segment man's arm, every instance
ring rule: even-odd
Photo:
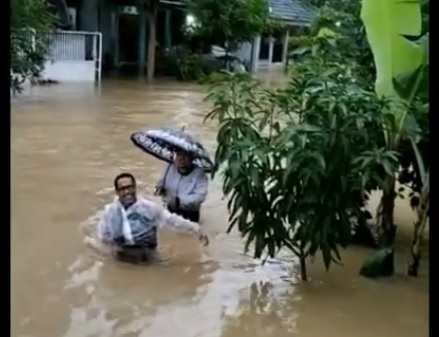
[[[206,199],[208,192],[208,178],[206,173],[201,169],[197,169],[195,180],[195,186],[194,190],[189,193],[181,194],[179,200],[180,204],[183,209],[192,208],[199,208]]]
[[[113,235],[112,226],[112,210],[111,205],[107,205],[104,210],[97,227],[97,236],[99,240],[103,243],[108,244],[112,244],[114,243],[113,239],[114,239]]]
[[[197,223],[189,221],[178,215],[170,212],[162,207],[158,214],[158,219],[159,227],[164,227],[178,231],[198,235],[200,234],[200,227]]]
[[[206,246],[209,242],[209,241],[206,235],[204,235],[198,223],[192,222],[170,212],[159,205],[148,201],[153,210],[157,227],[164,227],[181,232],[185,232],[189,234],[196,235],[201,242]]]

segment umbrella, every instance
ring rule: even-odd
[[[157,129],[137,132],[131,135],[131,139],[134,144],[141,149],[146,152],[165,162],[172,163],[174,158],[174,152],[177,150],[182,150],[191,154],[194,156],[194,164],[202,168],[209,173],[213,168],[213,163],[203,146],[189,135],[183,131],[178,131],[166,128]]]

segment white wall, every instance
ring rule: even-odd
[[[248,42],[243,42],[238,48],[238,49],[233,52],[234,55],[240,58],[246,62],[250,63],[252,55],[251,56],[252,48],[252,43]]]
[[[249,65],[250,65],[252,71],[256,71],[258,64],[258,59],[260,44],[260,37],[256,37],[250,42],[246,42],[241,44],[238,49],[234,52],[233,53],[235,56],[239,57],[243,60]]]
[[[59,82],[94,82],[96,75],[96,67],[94,61],[57,61],[53,62],[50,61],[46,62],[44,70],[41,77],[44,79],[48,79]]]

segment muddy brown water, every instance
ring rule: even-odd
[[[137,81],[104,82],[100,90],[86,85],[62,85],[33,89],[12,102],[12,222],[11,227],[12,263],[12,337],[204,337],[284,337],[289,336],[312,337],[330,336],[371,337],[422,337],[428,335],[428,260],[424,261],[419,279],[409,279],[404,274],[408,249],[401,249],[397,259],[397,276],[384,280],[372,281],[358,277],[359,266],[367,254],[367,250],[353,247],[343,252],[343,266],[335,266],[327,273],[318,259],[309,266],[310,282],[302,283],[298,280],[297,263],[293,257],[284,254],[264,265],[243,254],[243,243],[236,233],[226,234],[227,214],[218,181],[211,182],[210,193],[202,214],[203,225],[211,237],[211,245],[203,250],[194,238],[164,231],[160,233],[161,251],[168,259],[161,264],[145,267],[122,264],[99,256],[84,246],[80,225],[94,223],[102,206],[113,199],[112,180],[120,171],[131,171],[139,180],[141,192],[149,196],[163,164],[134,147],[128,138],[132,132],[144,128],[184,125],[212,151],[215,145],[215,127],[201,124],[208,107],[202,100],[203,89],[195,85],[159,82],[151,88]],[[397,220],[402,232],[410,234],[413,214],[402,201],[397,206]]]

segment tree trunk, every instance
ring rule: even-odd
[[[395,177],[389,177],[386,182],[386,187],[383,192],[377,212],[376,220],[377,231],[379,242],[381,247],[389,247],[393,246],[394,241],[396,232],[396,228],[394,224],[394,217],[395,199],[396,195],[395,190]]]
[[[307,281],[307,276],[306,259],[304,258],[300,258],[300,269],[301,277],[302,281]]]
[[[147,80],[150,85],[154,79],[155,65],[155,60],[156,38],[156,27],[157,13],[158,5],[159,1],[151,0],[149,4],[148,12],[147,13],[149,25],[149,34],[148,49],[147,72]]]
[[[393,275],[394,271],[394,251],[393,246],[396,233],[396,227],[394,224],[394,218],[395,196],[396,198],[395,188],[396,178],[389,176],[386,180],[379,206],[378,207],[376,217],[376,221],[375,234],[377,234],[380,248],[372,254],[372,256],[365,261],[360,270],[360,275],[371,278],[382,277],[387,277]]]
[[[429,171],[425,180],[426,180],[422,189],[420,199],[420,203],[417,210],[417,217],[416,221],[414,225],[414,236],[412,245],[411,250],[411,261],[409,262],[407,272],[408,276],[417,277],[420,263],[421,257],[420,247],[422,242],[424,232],[427,222],[429,215]]]

